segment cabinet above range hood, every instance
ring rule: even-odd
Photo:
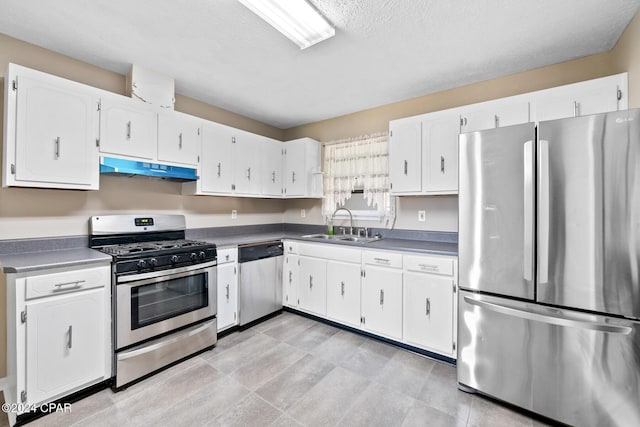
[[[108,175],[125,175],[129,176],[138,175],[156,177],[179,182],[194,181],[198,180],[197,170],[194,168],[175,166],[156,163],[116,158],[108,157],[100,157],[100,173]]]

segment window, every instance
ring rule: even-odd
[[[353,211],[354,218],[379,221],[384,225],[391,225],[395,216],[395,200],[389,194],[388,159],[388,138],[387,133],[374,135],[327,143],[324,148],[324,186],[323,215],[328,223],[337,207],[345,207]],[[348,218],[348,214],[341,210],[335,218]]]

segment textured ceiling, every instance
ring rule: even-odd
[[[133,63],[174,77],[177,92],[281,128],[287,128],[480,81],[600,52],[611,49],[640,6],[640,0],[318,0],[312,1],[337,28],[335,37],[303,51],[235,0],[56,0],[0,0],[0,32],[125,75]]]

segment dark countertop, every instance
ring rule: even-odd
[[[73,266],[83,266],[89,264],[110,264],[112,257],[101,252],[87,248],[76,248],[74,249],[52,250],[36,252],[28,252],[13,254],[0,255],[0,268],[6,273],[19,273],[53,268]]]
[[[458,256],[458,247],[457,243],[452,243],[428,241],[390,238],[385,238],[375,241],[367,243],[363,243],[333,240],[321,240],[314,238],[306,238],[297,233],[288,233],[276,232],[272,233],[245,234],[236,236],[229,236],[203,239],[211,242],[216,243],[219,248],[248,244],[260,243],[283,239],[288,239],[314,243],[343,245],[357,247],[364,249],[379,250],[392,250],[451,256]]]

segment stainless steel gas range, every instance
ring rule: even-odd
[[[112,256],[112,290],[114,366],[114,388],[119,389],[126,385],[173,363],[213,346],[217,342],[216,323],[216,275],[217,253],[215,244],[185,239],[185,218],[181,215],[112,215],[92,217],[90,221],[90,246]]]

